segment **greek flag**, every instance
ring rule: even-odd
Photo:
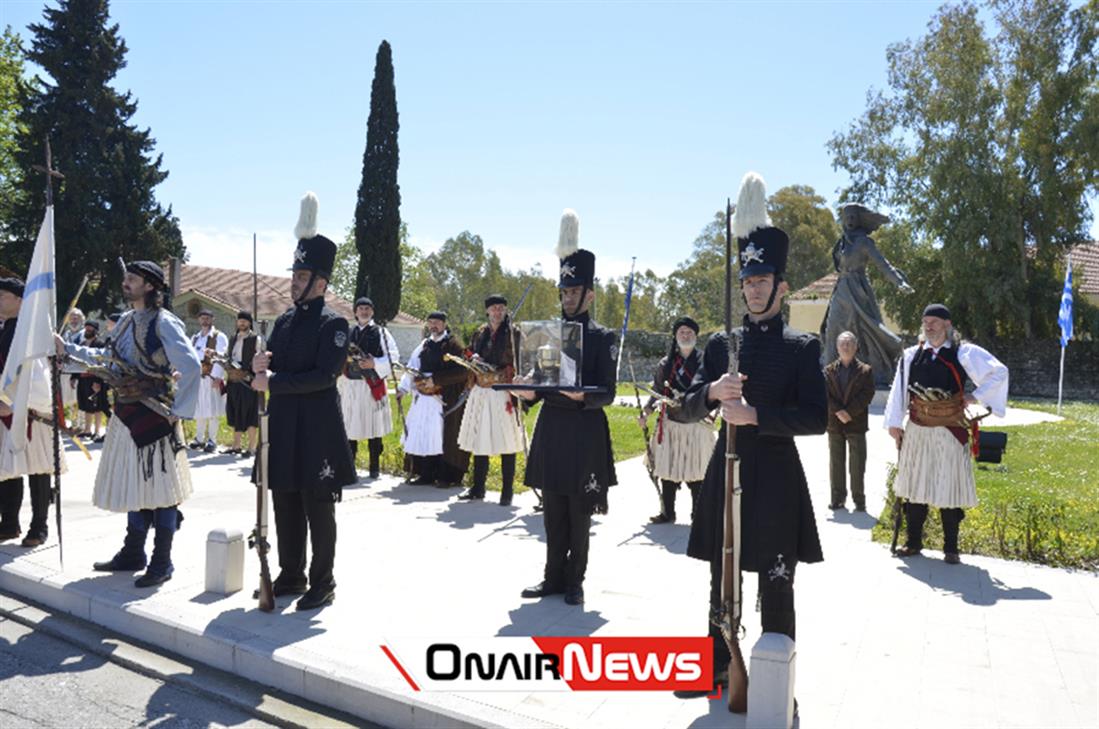
[[[51,412],[49,367],[47,358],[54,352],[53,330],[56,307],[56,289],[54,269],[54,248],[53,207],[47,208],[39,234],[26,280],[23,298],[10,350],[0,380],[0,398],[11,405],[13,413],[9,435],[17,452],[26,448],[28,408],[47,413]]]
[[[620,337],[623,342],[628,328],[628,324],[632,297],[632,293],[634,282],[634,271],[631,269],[630,277],[628,281],[624,302],[624,317],[620,333]]]
[[[1073,337],[1073,302],[1071,256],[1068,260],[1068,265],[1061,300],[1058,321],[1061,331],[1060,340],[1062,348],[1067,347],[1068,341]]]

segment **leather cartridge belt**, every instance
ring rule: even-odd
[[[477,386],[488,388],[497,383],[508,383],[513,380],[510,366],[503,369],[486,372],[479,372],[473,375]]]
[[[910,399],[909,408],[910,419],[917,424],[926,427],[966,427],[964,396],[959,392],[950,398],[945,400],[925,400],[914,396]]]
[[[125,375],[111,383],[117,400],[121,402],[136,402],[146,399],[157,399],[165,394],[164,383],[155,379],[130,375]]]

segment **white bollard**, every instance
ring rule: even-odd
[[[767,632],[761,635],[751,651],[748,696],[748,709],[746,725],[749,729],[791,729],[794,717],[794,690],[796,649],[794,641],[784,634]]]
[[[242,532],[238,529],[217,528],[208,533],[206,555],[205,580],[205,591],[226,595],[240,591],[243,586],[244,556],[245,548]]]

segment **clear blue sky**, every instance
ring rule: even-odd
[[[463,230],[479,233],[509,268],[552,266],[560,210],[572,206],[581,216],[581,244],[600,255],[600,277],[623,274],[636,254],[639,267],[666,273],[690,254],[690,244],[750,168],[763,173],[771,191],[788,184],[808,184],[833,203],[846,178],[832,169],[825,141],[861,113],[868,88],[885,86],[887,44],[922,34],[938,4],[933,2],[602,3],[115,2],[110,9],[129,48],[128,65],[115,81],[138,98],[137,123],[151,128],[170,175],[157,197],[175,208],[195,264],[251,267],[251,231],[260,233],[264,271],[279,273],[290,260],[299,197],[307,189],[320,196],[320,230],[339,237],[352,220],[359,181],[375,52],[382,38],[393,46],[400,124],[402,215],[417,246],[429,251]],[[2,0],[0,20],[26,36],[26,25],[41,20],[43,3]]]

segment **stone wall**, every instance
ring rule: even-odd
[[[1056,398],[1057,394],[1061,348],[1058,340],[1029,341],[1018,339],[989,339],[975,342],[990,351],[1010,369],[1010,396],[1015,397],[1029,397]],[[1064,399],[1099,401],[1099,341],[1074,341],[1069,342],[1065,357]],[[626,340],[626,347],[639,381],[650,381],[658,360],[667,353],[670,342],[670,334],[629,331]],[[620,381],[630,382],[629,358],[622,363]],[[708,337],[700,335],[698,347],[704,348]],[[905,347],[914,344],[915,338],[905,337]]]
[[[1010,396],[1057,398],[1061,350],[1059,340],[1043,340],[1037,341],[990,339],[985,341],[976,342],[990,351],[1010,369]],[[1099,401],[1099,341],[1070,341],[1065,353],[1065,374],[1063,396],[1066,400],[1076,399],[1081,400]]]

